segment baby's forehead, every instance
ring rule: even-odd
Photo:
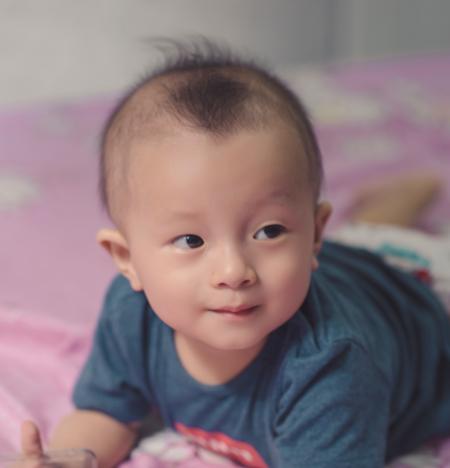
[[[123,206],[124,193],[130,188],[128,179],[130,166],[135,164],[132,148],[138,145],[157,146],[158,142],[169,140],[180,131],[190,130],[202,133],[218,144],[243,131],[254,130],[270,131],[279,123],[291,129],[302,149],[299,153],[309,166],[311,181],[320,188],[320,164],[316,162],[316,151],[314,137],[308,126],[307,116],[292,109],[288,98],[253,72],[237,72],[233,69],[216,71],[208,69],[200,72],[176,73],[167,75],[155,76],[131,92],[119,105],[111,116],[104,130],[102,142],[102,152],[101,193],[106,204],[114,211],[116,206]],[[284,139],[284,135],[280,134],[277,138]],[[117,187],[122,187],[119,195]]]
[[[213,180],[224,180],[224,174],[234,174],[235,178],[227,186],[227,190],[233,195],[233,184],[238,183],[249,184],[263,172],[268,183],[276,182],[278,188],[282,188],[291,180],[295,179],[295,185],[309,185],[308,164],[302,145],[296,133],[286,126],[276,125],[265,130],[241,129],[227,135],[218,136],[207,132],[178,126],[174,127],[161,126],[157,134],[136,140],[130,147],[127,172],[127,186],[131,192],[134,186],[138,192],[145,185],[152,184],[155,179],[159,183],[163,180],[169,185],[178,186],[173,181],[174,174],[182,174],[182,179],[198,181],[197,188],[208,186],[212,190],[219,189],[219,185],[214,185]],[[204,183],[205,179],[210,179],[211,184]]]
[[[133,123],[127,136],[126,150],[121,152],[122,164],[122,174],[130,176],[130,168],[138,172],[143,169],[142,162],[156,159],[160,156],[169,157],[168,147],[173,152],[184,154],[184,158],[188,158],[194,154],[196,149],[205,142],[212,148],[231,148],[230,142],[235,142],[247,136],[250,141],[245,148],[240,147],[242,163],[246,152],[261,152],[260,141],[268,142],[266,146],[274,148],[273,152],[289,152],[299,163],[300,170],[305,173],[309,164],[305,152],[305,146],[300,134],[290,123],[278,118],[274,118],[269,122],[261,122],[256,126],[243,121],[240,126],[234,126],[227,131],[217,132],[192,125],[160,110],[155,110],[149,115],[142,111],[139,106],[127,108]],[[210,162],[211,170],[215,170],[213,157]],[[277,166],[283,164],[283,157],[276,161]],[[149,90],[152,96],[158,90]]]
[[[241,130],[229,135],[220,137],[183,128],[175,129],[166,129],[165,135],[157,139],[149,139],[134,143],[131,153],[132,164],[127,183],[131,202],[138,211],[150,209],[158,211],[186,205],[208,207],[212,205],[217,207],[231,206],[234,200],[239,200],[238,206],[246,207],[250,210],[289,199],[291,202],[301,196],[309,197],[310,185],[306,160],[297,142],[295,133],[283,128],[274,128],[266,131],[248,130]]]
[[[161,120],[153,122],[151,131],[143,132],[130,142],[128,158],[131,162],[138,153],[149,158],[156,155],[160,152],[166,152],[168,147],[174,148],[178,147],[179,151],[187,156],[194,150],[203,142],[214,147],[226,147],[231,143],[246,139],[249,143],[247,149],[265,142],[270,141],[272,146],[278,151],[289,151],[295,157],[307,163],[303,141],[296,131],[287,125],[274,122],[273,125],[261,128],[243,127],[224,134],[218,134],[201,129],[192,128],[173,121]],[[242,160],[247,156],[243,152]]]

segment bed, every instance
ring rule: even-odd
[[[0,110],[0,325],[0,454],[18,451],[20,421],[28,417],[37,420],[46,437],[60,416],[70,409],[70,389],[89,346],[91,333],[99,310],[103,292],[114,271],[110,260],[95,243],[95,230],[109,223],[98,202],[96,181],[98,136],[102,124],[117,96],[105,96],[73,102],[57,102]],[[286,70],[285,77],[306,101],[316,125],[324,157],[326,180],[324,195],[333,201],[334,213],[330,229],[336,229],[347,217],[354,191],[386,176],[414,171],[436,171],[449,182],[434,205],[420,221],[423,228],[433,232],[450,232],[450,54],[435,54],[356,63],[343,63]],[[166,431],[143,441],[124,466],[181,466],[186,467],[231,466],[228,462],[197,449],[175,434]],[[414,453],[392,463],[391,468],[425,468],[450,466],[450,433],[448,439],[434,441]]]

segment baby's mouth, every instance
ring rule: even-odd
[[[227,307],[227,306],[215,309],[211,309],[211,311],[215,313],[222,314],[237,316],[244,316],[252,314],[255,310],[256,310],[257,306],[252,306],[242,305],[244,306],[234,307]]]

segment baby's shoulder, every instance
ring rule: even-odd
[[[102,312],[100,318],[100,323],[122,323],[126,324],[132,322],[136,322],[140,316],[148,315],[149,304],[143,292],[133,290],[130,285],[128,280],[122,275],[117,275],[112,280],[106,292],[103,303]],[[134,320],[129,320],[132,315]]]
[[[283,364],[280,369],[279,379],[283,394],[287,389],[307,390],[312,384],[316,386],[318,381],[323,385],[341,385],[345,382],[359,382],[362,374],[367,382],[376,382],[386,384],[389,380],[389,374],[378,357],[374,355],[372,347],[368,345],[364,337],[353,330],[342,327],[336,334],[324,333],[306,333],[293,339],[287,343]]]
[[[311,320],[311,315],[307,314],[300,310],[295,319],[287,326],[290,328],[285,345],[285,355],[289,364],[293,366],[302,366],[308,362],[325,362],[332,359],[339,354],[351,352],[362,353],[368,353],[367,342],[364,332],[354,323],[351,323],[346,317],[338,314],[331,314],[325,317],[322,315],[314,318],[319,320]]]

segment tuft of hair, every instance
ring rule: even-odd
[[[117,192],[125,190],[125,177],[128,166],[130,144],[138,138],[151,138],[158,123],[174,123],[194,130],[206,132],[218,137],[224,137],[240,130],[266,128],[278,120],[288,124],[298,133],[308,163],[309,177],[316,200],[319,196],[323,177],[321,153],[314,130],[307,112],[299,97],[279,78],[253,60],[245,59],[233,53],[226,47],[203,38],[199,40],[186,42],[171,40],[159,40],[159,49],[165,54],[163,63],[131,88],[116,105],[106,122],[101,135],[99,191],[102,204],[111,218],[118,223],[120,198],[124,197]]]

